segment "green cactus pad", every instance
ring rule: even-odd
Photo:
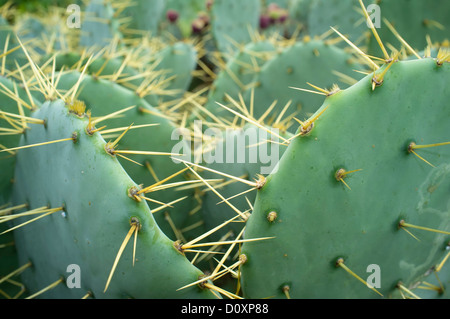
[[[15,35],[13,28],[4,17],[0,16],[0,47],[3,53],[4,48],[7,48],[9,50],[13,49],[19,46],[19,44]],[[6,69],[11,70],[15,69],[15,62],[16,60],[20,66],[26,63],[26,58],[22,50],[18,49],[8,54],[5,58],[5,65]],[[6,47],[5,46],[8,39],[8,46]]]
[[[37,107],[41,104],[32,96],[33,102],[32,104],[26,92],[19,84],[6,77],[0,75],[0,111],[15,114],[20,114],[20,110],[21,108],[24,115],[29,115],[30,111],[29,107]],[[14,167],[16,159],[14,151],[0,153],[0,165],[2,168],[0,171],[0,206],[8,203],[14,177]],[[19,124],[12,122],[18,118],[14,118],[9,115],[2,116],[0,118],[0,128],[3,129],[0,136],[0,141],[1,149],[6,148],[13,148],[18,146],[21,137],[21,133],[12,134],[11,130],[19,132],[24,129],[23,125],[27,126],[24,120]],[[23,102],[27,103],[25,106]],[[20,102],[21,107],[18,106]]]
[[[136,106],[119,117],[106,120],[98,126],[107,125],[107,129],[111,128],[126,127],[133,123],[134,125],[157,124],[154,126],[134,129],[127,132],[120,141],[118,147],[123,150],[144,151],[171,153],[178,140],[172,140],[172,135],[177,127],[159,111],[147,103],[144,99],[140,98],[133,92],[113,82],[85,75],[77,92],[77,98],[82,101],[98,116],[104,116],[128,107]],[[179,164],[174,163],[169,155],[124,155],[144,166],[141,166],[122,158],[119,160],[124,168],[135,182],[146,187],[174,174],[184,168]],[[184,223],[193,204],[192,191],[176,191],[172,189],[152,192],[145,195],[150,198],[166,204],[186,196],[190,196],[181,202],[175,203],[161,211],[157,212],[154,216],[163,231],[172,239],[176,239],[170,226],[165,219],[165,212],[168,212],[178,228]],[[68,90],[79,80],[80,72],[70,72],[61,75],[58,90]],[[182,174],[166,182],[166,184],[185,181],[187,174]],[[162,205],[154,202],[148,205],[153,209]],[[148,163],[153,170],[158,181],[148,168]]]
[[[412,290],[414,294],[423,299],[450,299],[450,294],[449,290],[450,284],[450,263],[448,262],[450,246],[450,242],[446,247],[447,251],[447,255],[437,264],[435,268],[431,270],[423,277],[423,281],[419,284],[415,286],[413,290]],[[441,262],[443,263],[441,267]]]
[[[127,18],[131,18],[128,27],[129,28],[135,31],[139,31],[143,34],[150,34],[154,36],[158,33],[158,26],[162,18],[162,15],[164,11],[165,1],[163,0],[154,0],[150,1],[146,0],[134,0],[136,1],[131,1],[124,11],[120,15],[120,17]]]
[[[276,54],[276,45],[270,41],[260,41],[258,42],[251,42],[245,45],[242,50],[236,52],[233,58],[228,61],[224,69],[219,72],[208,95],[208,100],[205,106],[208,110],[218,116],[231,115],[224,109],[219,107],[216,102],[227,104],[226,94],[234,99],[238,100],[240,94],[244,94],[253,84],[257,82],[258,76],[258,70]]]
[[[94,57],[87,66],[86,73],[100,77],[112,76],[121,73],[116,80],[123,80],[119,83],[126,87],[138,87],[142,82],[142,78],[139,77],[140,71],[141,70],[126,64],[124,66],[124,57],[120,56],[116,57],[99,56],[101,57]],[[89,59],[89,57],[83,57],[81,53],[69,51],[70,52],[58,52],[54,55],[55,63],[55,71],[69,70],[74,69],[80,70],[85,66]],[[46,56],[46,60],[51,59],[51,56]],[[141,65],[142,69],[146,66],[145,65]],[[128,80],[124,80],[124,78],[131,78]]]
[[[145,201],[137,202],[129,196],[130,189],[139,187],[130,178],[116,159],[105,151],[105,142],[98,132],[91,135],[86,134],[88,119],[84,114],[70,112],[63,101],[45,102],[40,109],[33,114],[34,118],[46,119],[46,127],[33,125],[20,144],[25,145],[69,137],[73,140],[20,150],[18,155],[14,193],[14,203],[27,203],[33,209],[48,205],[53,208],[62,207],[62,210],[15,230],[15,239],[21,265],[31,261],[32,267],[23,272],[23,279],[29,291],[33,293],[63,277],[62,283],[43,294],[43,298],[82,298],[88,291],[93,298],[208,298],[214,296],[207,290],[197,286],[178,291],[181,286],[197,280],[202,273],[197,269],[174,247],[174,243],[163,234],[155,222]],[[138,224],[136,255],[134,266],[132,262],[133,240],[125,248],[108,288],[104,293],[109,274],[119,249],[133,222]],[[70,273],[67,267],[72,264],[79,265],[81,288],[68,288],[66,281]],[[22,217],[15,221],[16,225],[23,221],[27,217]]]
[[[259,175],[266,176],[277,166],[277,162],[284,152],[286,147],[278,137],[270,135],[267,131],[252,124],[248,124],[241,128],[226,129],[212,151],[206,152],[203,156],[207,170],[202,174],[205,179],[221,178],[221,176],[211,170],[228,174],[253,182],[258,181]],[[223,223],[236,215],[236,211],[210,190],[202,198],[202,212],[205,223],[207,229],[211,229]],[[254,186],[251,192],[244,193],[253,187],[238,181],[233,182],[216,189],[232,205],[244,214],[250,210],[256,196],[257,191]],[[236,237],[246,224],[242,222],[233,222],[211,235],[217,240],[231,229]],[[209,149],[209,145],[205,145],[204,149]],[[275,143],[266,142],[272,139]],[[233,197],[240,193],[241,196]],[[210,134],[206,130],[205,135]],[[285,134],[286,138],[290,134]]]
[[[260,8],[261,8],[260,0],[248,0],[244,2],[236,0],[215,0],[211,9],[211,31],[217,47],[220,52],[227,53],[233,52],[237,49],[236,45],[241,44],[242,45],[251,42],[252,38],[252,32],[254,32],[258,29]]]
[[[33,52],[38,58],[51,50],[61,50],[68,47],[69,43],[73,37],[73,31],[67,27],[66,21],[61,20],[59,15],[53,13],[45,16],[37,15],[25,14],[19,17],[18,21],[15,22],[15,32],[18,38],[24,43],[30,41],[30,42],[27,46],[27,50]]]
[[[319,36],[330,31],[330,27],[333,27],[346,35],[352,42],[358,42],[361,46],[365,44],[366,39],[361,40],[365,33],[369,31],[368,27],[358,0],[317,0],[311,2],[310,9],[307,18],[307,32],[312,36]],[[370,1],[366,1],[368,6]],[[345,47],[345,42],[341,44]]]
[[[114,9],[109,1],[97,0],[91,0],[85,10],[85,17],[82,21],[81,28],[80,45],[89,48],[93,47],[99,50],[108,45],[113,38],[117,36],[120,37],[122,36],[119,30],[119,24],[117,19],[114,15]]]
[[[391,1],[383,0],[378,2],[382,21],[377,31],[384,44],[389,43],[396,46],[400,43],[399,41],[385,23],[384,19],[393,25],[397,32],[405,39],[411,47],[417,51],[423,50],[428,46],[427,36],[432,43],[441,42],[450,40],[449,32],[450,24],[448,17],[448,13],[450,9],[450,3],[447,1],[436,1],[432,3],[428,3],[420,0],[405,0]],[[368,54],[380,56],[381,52],[380,48],[375,38],[371,37],[369,43]]]
[[[178,42],[168,45],[164,45],[161,50],[157,50],[148,56],[142,58],[142,62],[129,60],[134,58],[126,57],[122,54],[115,57],[104,55],[99,57],[95,56],[87,67],[87,73],[92,75],[104,77],[111,76],[117,77],[116,81],[125,87],[135,90],[140,87],[147,77],[141,75],[150,71],[156,75],[152,82],[166,82],[161,87],[162,92],[155,93],[151,91],[146,93],[144,97],[146,101],[154,105],[158,103],[182,97],[191,83],[193,76],[193,72],[197,65],[197,51],[193,44],[182,42]],[[90,57],[83,57],[80,53],[70,52],[62,52],[55,55],[55,69],[60,71],[63,67],[71,69],[77,68],[79,70],[84,66]],[[132,51],[124,51],[124,54],[132,54]]]
[[[337,265],[340,257],[348,268],[364,280],[369,277],[368,267],[373,264],[381,268],[381,286],[376,290],[386,297],[400,297],[399,281],[406,289],[414,286],[428,270],[443,258],[449,238],[450,218],[448,190],[450,186],[450,145],[419,149],[410,149],[411,142],[424,145],[450,141],[449,128],[450,111],[447,105],[449,97],[450,63],[438,65],[435,59],[428,58],[414,61],[394,62],[384,77],[384,81],[372,91],[372,74],[351,87],[328,97],[315,115],[320,115],[309,133],[304,132],[292,142],[280,160],[278,171],[268,177],[265,185],[258,193],[253,212],[247,224],[245,237],[275,236],[274,239],[258,243],[244,243],[242,250],[249,260],[242,267],[242,285],[245,296],[251,298],[284,297],[288,290],[291,298],[376,298],[380,296]],[[448,232],[443,234],[401,226],[401,219],[411,224]],[[277,214],[276,222],[269,222],[267,218],[272,211]],[[343,176],[341,168],[351,173]]]
[[[154,69],[165,73],[161,76],[162,80],[171,78],[168,85],[164,86],[164,89],[169,91],[173,90],[173,94],[165,96],[162,95],[158,97],[163,101],[174,99],[181,98],[191,83],[193,72],[197,65],[197,52],[195,48],[192,44],[184,42],[177,42],[172,45],[171,44],[155,54],[155,60],[156,62],[160,61]]]
[[[270,115],[278,115],[289,101],[291,103],[287,111],[286,116],[295,112],[297,117],[302,120],[308,117],[318,109],[325,97],[321,95],[295,90],[297,88],[315,90],[307,84],[308,82],[323,89],[331,90],[334,83],[343,88],[347,86],[334,71],[339,72],[354,79],[360,79],[361,75],[353,71],[364,69],[364,66],[359,63],[348,52],[322,41],[315,40],[308,42],[298,42],[282,50],[263,65],[258,74],[253,77],[254,89],[248,88],[242,94],[248,108],[253,96],[253,116],[257,118],[261,117],[273,102],[278,102]],[[229,115],[217,103],[211,111],[225,117]]]

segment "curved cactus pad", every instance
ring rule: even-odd
[[[24,282],[32,294],[62,277],[62,283],[42,296],[48,298],[80,298],[88,292],[94,298],[208,298],[214,296],[209,290],[195,286],[184,290],[176,291],[184,285],[196,281],[203,273],[190,264],[187,259],[160,230],[153,218],[150,210],[144,200],[137,200],[135,191],[140,188],[130,178],[119,163],[111,148],[97,132],[91,135],[86,132],[88,118],[81,108],[67,107],[63,101],[45,102],[32,116],[46,120],[46,125],[30,125],[30,129],[21,141],[21,145],[28,145],[67,138],[65,141],[23,149],[18,152],[13,198],[15,203],[28,203],[28,210],[44,209],[46,216],[14,231],[21,264],[32,263],[32,267],[23,273]],[[69,288],[64,281],[69,278],[68,265],[79,265],[80,275],[80,288]],[[16,225],[36,217],[32,215],[15,220]],[[115,271],[111,271],[117,256],[120,257]],[[110,284],[106,285],[112,273]],[[124,252],[118,253],[122,246]]]
[[[268,177],[265,185],[258,193],[253,212],[247,223],[245,237],[272,236],[277,238],[257,243],[245,243],[241,250],[247,257],[247,263],[242,266],[242,285],[245,296],[250,298],[283,297],[287,294],[294,298],[356,298],[397,297],[416,286],[423,276],[445,256],[450,234],[450,205],[448,193],[450,185],[450,120],[449,97],[450,64],[428,59],[392,63],[383,78],[384,67],[349,88],[328,97],[314,116],[300,126],[297,137],[289,146],[280,161],[278,171]],[[370,290],[365,281],[377,283]],[[416,226],[428,228],[418,230]]]

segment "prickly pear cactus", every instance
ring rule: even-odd
[[[123,128],[120,132],[108,133],[119,135],[131,124],[137,128],[127,132],[120,140],[117,147],[124,151],[136,152],[138,154],[124,154],[118,159],[127,172],[137,184],[149,187],[179,172],[183,168],[171,160],[171,153],[178,140],[172,138],[172,134],[176,129],[175,124],[162,113],[132,91],[105,79],[100,79],[87,75],[83,77],[80,73],[72,71],[61,75],[58,89],[66,91],[75,86],[81,77],[80,87],[77,91],[77,98],[88,106],[90,111],[98,116],[105,116],[131,108],[120,116],[99,122],[98,126],[106,125],[106,129]],[[181,227],[186,219],[189,212],[193,205],[191,190],[183,191],[176,191],[172,189],[160,190],[155,189],[142,194],[149,198],[149,206],[153,209],[169,204],[163,210],[158,212],[154,216],[162,230],[172,239],[177,239],[166,219],[166,214],[170,215],[177,228]],[[183,182],[187,179],[184,173],[170,179],[167,183]],[[108,103],[103,102],[110,99]],[[110,136],[111,140],[116,139]]]
[[[355,82],[363,76],[353,71],[366,69],[351,54],[325,41],[314,40],[302,42],[297,42],[282,49],[276,50],[267,41],[248,45],[245,50],[228,63],[227,67],[216,80],[207,107],[211,112],[224,118],[229,117],[230,113],[221,107],[217,102],[224,103],[229,95],[235,99],[241,94],[248,107],[253,106],[252,115],[257,118],[263,116],[270,107],[272,103],[277,102],[271,112],[272,116],[280,114],[288,103],[288,110],[283,112],[287,115],[294,113],[301,119],[306,118],[318,108],[326,95],[338,90],[337,83],[342,87],[347,87],[348,83],[341,81],[342,77],[349,77]],[[309,84],[320,87],[327,92],[322,92],[322,96],[300,91],[295,89],[313,89]],[[260,64],[255,66],[249,60],[257,58],[251,56],[259,57]],[[269,56],[265,61],[263,53]]]
[[[259,20],[260,4],[260,0],[249,0],[244,2],[233,0],[215,0],[211,8],[211,15],[212,33],[219,51],[226,53],[232,52],[236,50],[239,44],[243,45],[251,41],[253,32],[257,31]]]
[[[293,298],[350,298],[399,297],[404,288],[409,289],[419,282],[426,272],[443,258],[450,233],[450,216],[448,194],[450,179],[450,146],[435,144],[449,141],[448,129],[450,114],[445,102],[450,96],[450,91],[447,84],[450,78],[450,65],[431,58],[404,62],[393,62],[349,88],[327,98],[314,117],[300,125],[297,138],[292,141],[280,161],[277,172],[268,176],[264,187],[259,190],[252,214],[247,224],[245,236],[273,237],[273,239],[258,243],[244,243],[242,249],[248,261],[242,266],[242,282],[244,294],[248,298],[284,297],[286,292]],[[370,265],[378,265],[382,272],[378,286],[370,290],[365,283]],[[414,226],[426,227],[440,232],[417,230]],[[362,285],[346,268],[364,279]]]
[[[11,70],[15,68],[15,59],[21,64],[25,61],[25,57],[22,51],[17,49],[18,43],[16,38],[14,32],[13,28],[3,16],[0,16],[0,45],[2,50],[6,51],[15,49],[17,50],[12,51],[4,57],[4,64],[6,68]]]
[[[87,68],[87,73],[99,77],[111,79],[125,87],[134,90],[153,105],[164,102],[181,98],[188,89],[191,83],[196,66],[197,58],[197,51],[193,44],[185,42],[175,42],[158,50],[155,48],[153,53],[147,55],[143,58],[136,52],[128,51],[128,55],[120,52],[110,55],[105,54],[100,56],[88,57],[80,53],[68,52],[60,53],[56,53],[55,57],[55,69],[58,70],[76,69],[80,71],[86,66]],[[159,89],[151,90],[147,89],[153,82]],[[52,57],[47,56],[47,59],[52,59]],[[150,74],[150,76],[145,76],[145,74]]]
[[[213,237],[218,239],[232,229],[234,237],[242,230],[251,211],[251,206],[255,199],[257,191],[257,182],[277,167],[278,160],[282,155],[287,147],[282,144],[282,139],[272,135],[264,129],[252,124],[247,124],[241,128],[227,129],[210,145],[205,144],[205,152],[203,156],[204,164],[206,168],[203,177],[207,179],[212,179],[220,177],[217,172],[224,173],[240,178],[245,182],[236,180],[216,186],[220,196],[210,191],[205,193],[202,199],[202,214],[204,218],[206,229],[212,229],[232,218],[236,215],[236,209],[242,213],[241,222],[236,221],[214,233]],[[291,134],[282,134],[287,139]],[[212,132],[205,131],[206,136]]]
[[[433,5],[429,5],[425,2],[418,0],[411,0],[389,1],[384,0],[376,2],[379,6],[377,19],[379,23],[378,33],[385,43],[390,43],[396,46],[399,42],[389,25],[393,25],[397,33],[404,37],[412,48],[418,51],[424,50],[430,42],[441,42],[450,40],[450,35],[448,31],[450,24],[446,17],[446,13],[449,9],[449,3],[445,1],[438,1]],[[371,37],[368,44],[368,54],[379,55],[382,54],[375,38]]]
[[[256,81],[259,69],[268,61],[272,58],[276,51],[276,45],[269,41],[260,41],[258,42],[251,42],[246,45],[230,59],[218,74],[208,94],[208,101],[206,107],[210,110],[218,114],[227,112],[224,110],[220,111],[215,109],[220,109],[216,103],[227,103],[227,95],[237,100],[240,92],[242,94],[248,89],[252,87]]]
[[[109,1],[97,0],[91,0],[87,6],[85,12],[86,16],[85,20],[82,24],[81,29],[82,33],[80,39],[80,45],[87,48],[95,46],[98,51],[112,41],[114,37],[121,37],[121,34],[119,30],[119,24],[114,14],[114,10],[111,3]]]
[[[335,90],[334,85],[338,83],[342,88],[348,85],[340,81],[339,73],[351,78],[355,81],[362,77],[353,70],[364,70],[363,66],[349,53],[323,41],[311,41],[292,44],[282,51],[263,66],[259,73],[254,91],[248,89],[244,95],[246,101],[250,101],[253,94],[255,107],[254,116],[258,117],[262,116],[273,101],[278,101],[273,113],[278,114],[290,101],[291,105],[288,113],[297,112],[297,116],[302,119],[314,113],[325,97],[304,92],[300,92],[295,88],[311,88],[307,83],[323,88],[329,94]]]
[[[0,149],[5,149],[18,147],[21,135],[27,128],[29,124],[26,119],[19,117],[22,115],[26,115],[30,113],[30,109],[38,107],[41,104],[31,95],[27,95],[27,93],[19,84],[14,82],[10,79],[0,75],[0,129]],[[10,202],[10,195],[14,178],[14,170],[16,158],[16,151],[0,152],[0,164],[2,168],[0,171],[0,207]]]
[[[450,201],[449,68],[448,1],[397,0],[270,0],[143,0],[35,1],[13,0],[0,5],[0,298],[353,298],[448,298],[450,254]]]
[[[142,0],[138,0],[129,3],[126,7],[121,14],[121,17],[124,18],[130,19],[129,26],[134,33],[143,33],[156,34],[158,30],[158,25],[162,18],[164,7],[164,0],[154,0],[150,1]]]
[[[319,36],[330,31],[330,25],[345,33],[351,40],[355,42],[357,41],[363,45],[366,43],[359,38],[364,37],[364,33],[369,31],[366,22],[361,13],[361,9],[359,6],[358,1],[350,0],[342,0],[338,1],[334,0],[317,0],[311,2],[307,17],[307,23],[308,33],[312,36]],[[345,19],[341,18],[345,16]]]
[[[135,193],[140,189],[122,168],[114,154],[113,144],[107,143],[98,133],[89,134],[89,121],[81,108],[67,107],[63,101],[45,102],[40,109],[33,114],[34,118],[45,119],[45,125],[33,125],[21,141],[21,146],[69,137],[66,141],[45,146],[25,149],[18,153],[16,171],[17,181],[14,186],[14,203],[27,203],[29,210],[43,211],[46,216],[37,222],[15,230],[15,241],[19,251],[20,265],[31,263],[31,268],[23,272],[23,279],[31,293],[57,280],[62,283],[49,292],[47,297],[70,298],[80,298],[87,293],[96,298],[207,298],[213,296],[209,291],[198,287],[177,291],[182,285],[198,280],[202,273],[192,266],[168,238],[161,232],[145,202]],[[68,265],[77,264],[81,270],[80,289],[69,288],[66,283]],[[114,272],[110,272],[121,246],[124,251]],[[123,248],[124,238],[130,238],[131,229],[136,241]],[[18,218],[14,223],[18,225],[25,220]],[[40,169],[43,165],[50,169]],[[108,282],[110,273],[113,278]]]
[[[191,83],[194,71],[196,67],[197,59],[197,52],[193,45],[185,42],[178,42],[169,46],[168,46],[156,54],[155,55],[155,59],[158,63],[154,71],[159,71],[163,72],[162,79],[168,81],[167,85],[165,85],[165,90],[173,92],[165,96],[157,96],[162,102],[174,99],[181,98],[188,89]]]

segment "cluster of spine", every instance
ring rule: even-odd
[[[365,4],[360,0],[331,1],[313,0],[194,0],[116,1],[94,0],[74,3],[58,2],[57,8],[44,4],[32,13],[18,0],[0,8],[0,298],[448,298],[450,246],[450,162],[449,107],[450,58],[444,0],[434,7],[421,0],[377,1]]]

